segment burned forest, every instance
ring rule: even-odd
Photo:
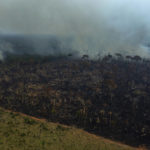
[[[72,125],[102,136],[125,143],[136,146],[141,145],[149,145],[150,133],[150,62],[148,59],[144,59],[138,56],[127,56],[125,57],[120,54],[116,54],[115,56],[110,55],[94,60],[89,59],[88,55],[85,55],[81,58],[73,58],[72,54],[67,54],[69,55],[57,57],[47,56],[24,55],[20,56],[14,55],[9,55],[5,60],[0,63],[0,106],[14,111],[21,112],[41,118],[45,118],[49,121],[58,122],[63,124]]]

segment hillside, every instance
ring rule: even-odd
[[[0,108],[0,149],[5,150],[136,150],[136,149],[125,145],[113,142],[97,136],[88,133],[80,129],[75,129],[77,128],[62,125],[55,123],[46,122],[45,120],[42,120],[31,117],[18,113],[16,113],[4,110],[5,109]]]
[[[39,56],[31,56],[27,55],[23,56],[11,56],[0,63],[0,105],[1,107],[33,116],[47,119],[52,122],[58,122],[62,124],[74,126],[81,128],[89,132],[130,145],[135,146],[145,145],[150,146],[149,140],[150,138],[150,60],[143,59],[138,56],[128,56],[124,57],[119,54],[116,57],[109,55],[103,58],[99,58],[98,60],[89,60],[87,54],[81,59],[76,59],[69,55],[69,56],[53,58],[49,56],[45,57]]]

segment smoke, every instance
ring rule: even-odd
[[[4,59],[3,55],[6,53],[12,53],[13,51],[13,49],[11,43],[1,40],[0,41],[0,60],[3,60]]]
[[[67,53],[77,51],[80,55],[87,54],[94,58],[97,54],[104,55],[109,53],[113,54],[118,52],[124,55],[139,55],[143,57],[150,57],[149,37],[150,39],[150,15],[149,17],[150,2],[147,0],[25,0],[0,0],[0,33],[6,36],[19,35],[23,36],[28,37],[28,40],[25,40],[24,44],[28,43],[29,46],[22,51],[27,52],[27,48],[32,49],[34,53],[43,54]],[[3,52],[7,51],[11,52],[16,51],[14,42],[5,39],[0,42],[0,56],[2,59]],[[20,51],[24,48],[19,48]],[[19,39],[18,42],[22,42]]]

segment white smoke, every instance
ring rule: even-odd
[[[1,40],[0,41],[0,60],[3,60],[4,57],[3,57],[5,53],[9,53],[7,52],[12,53],[13,51],[13,46],[9,43],[5,41]]]
[[[36,35],[52,35],[58,38],[61,42],[62,48],[69,47],[71,49],[79,51],[80,54],[88,53],[91,57],[95,57],[99,52],[102,55],[109,53],[113,54],[117,52],[124,54],[139,55],[145,57],[149,57],[150,55],[149,45],[150,29],[150,17],[149,13],[150,7],[150,1],[146,0],[25,0],[0,0],[0,31],[6,34],[13,34]],[[34,45],[36,45],[39,53],[39,48],[41,45],[40,53],[44,53],[43,43],[39,43],[34,42]],[[47,45],[45,40],[45,45]]]

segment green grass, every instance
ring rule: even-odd
[[[7,111],[1,108],[0,109],[0,150],[135,150],[134,148],[107,140],[101,137],[96,136],[88,133],[82,130],[54,123],[47,122],[43,120],[37,120],[31,117],[20,114]]]

